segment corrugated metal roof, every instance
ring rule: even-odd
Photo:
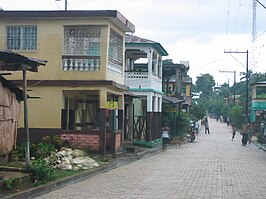
[[[171,97],[164,95],[162,96],[163,100],[165,100],[169,102],[174,104],[178,104],[182,102],[185,102],[185,100],[176,98],[177,97]]]
[[[43,65],[41,66],[45,66],[47,62],[46,60],[42,60],[33,58],[29,58],[23,55],[9,51],[1,51],[0,49],[0,71],[15,71],[24,69],[21,67],[25,66],[27,71],[28,70],[33,72],[37,72],[38,70],[38,66]]]
[[[163,48],[161,44],[157,42],[143,38],[128,34],[126,34],[125,41],[126,41],[126,45],[142,45],[151,46],[158,51],[158,54],[159,52],[162,56],[166,56],[168,55],[167,51]]]
[[[15,93],[16,97],[16,98],[19,102],[22,101],[23,101],[23,91],[16,86],[16,85],[11,82],[13,81],[9,81],[5,79],[1,74],[0,76],[0,82],[1,82],[3,87],[5,87],[9,88],[10,91],[14,93]]]

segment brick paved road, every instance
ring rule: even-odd
[[[205,135],[202,130],[194,143],[188,143],[177,149],[173,148],[150,157],[98,175],[84,181],[70,185],[37,198],[76,199],[86,199],[90,198],[97,199],[105,199],[109,198],[116,199],[123,198],[127,199],[140,198],[150,199],[154,198],[163,199],[168,198],[203,199],[238,199],[236,198],[262,199],[266,199],[266,153],[252,144],[245,147],[241,146],[240,135],[237,134],[235,140],[231,141],[230,129],[224,124],[218,123],[214,120],[210,120],[210,135]]]

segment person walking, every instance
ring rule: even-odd
[[[231,130],[232,134],[232,139],[231,140],[233,141],[235,137],[236,133],[236,128],[232,123],[232,132]]]
[[[206,133],[210,134],[209,127],[208,119],[206,118],[204,123],[205,129],[205,134],[208,134]]]
[[[253,132],[252,128],[252,124],[250,122],[247,127],[248,137],[248,143],[251,144],[251,140]]]
[[[241,133],[242,137],[241,143],[242,141],[242,146],[246,146],[246,145],[248,141],[248,129],[247,125],[243,124],[242,125]]]
[[[170,136],[169,138],[170,132],[170,128],[168,127],[166,123],[165,124],[163,128],[162,126],[162,137],[161,135],[162,139],[162,148],[164,152],[166,149],[167,144],[171,143],[170,142],[170,138],[169,140]]]

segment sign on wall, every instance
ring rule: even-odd
[[[118,108],[117,103],[118,102],[112,101],[107,101],[105,107],[105,108],[110,109],[117,109]]]

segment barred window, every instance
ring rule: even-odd
[[[113,30],[111,28],[110,35],[109,44],[108,61],[120,66],[122,66],[123,60],[123,37]]]
[[[90,26],[86,25],[88,26],[65,26],[64,29],[64,47],[63,52],[64,50],[64,55],[81,55],[96,56],[100,56],[100,37],[101,31],[100,26]]]
[[[6,27],[7,37],[7,49],[10,50],[37,50],[37,26],[35,25],[15,26],[11,25],[13,26],[8,26]]]

